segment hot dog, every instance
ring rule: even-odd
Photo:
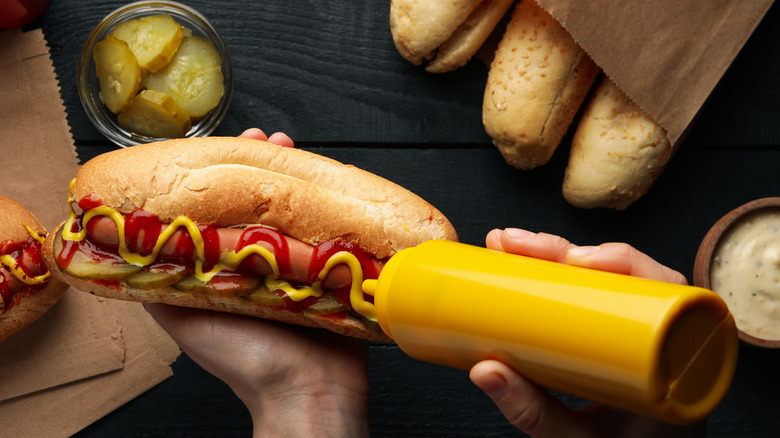
[[[373,174],[312,153],[250,139],[215,137],[171,140],[109,152],[84,163],[70,186],[71,215],[46,241],[46,261],[55,276],[81,290],[110,298],[163,303],[243,314],[302,325],[325,328],[348,336],[391,342],[374,321],[372,298],[361,291],[363,279],[376,278],[385,261],[399,250],[433,239],[458,240],[453,227],[438,210],[411,192]]]
[[[4,196],[0,196],[0,341],[16,333],[39,318],[62,297],[67,287],[59,281],[53,280],[41,256],[41,245],[46,234],[46,230],[26,208],[17,202]]]

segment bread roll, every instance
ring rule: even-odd
[[[439,46],[435,56],[426,67],[426,71],[433,73],[443,73],[457,69],[467,63],[475,54],[487,39],[515,0],[487,0],[482,2],[456,30],[448,39]]]
[[[469,16],[483,0],[391,0],[390,7],[390,29],[396,48],[403,57],[416,65],[422,64],[423,60],[431,58],[437,48],[449,38],[453,33]]]
[[[433,73],[443,73],[457,69],[468,62],[480,48],[510,7],[514,0],[462,0],[458,1],[444,0],[391,0],[390,27],[394,42],[400,54],[415,65],[420,65],[427,61],[426,71]]]
[[[575,133],[563,184],[562,192],[567,201],[576,207],[589,208],[603,207],[623,210],[646,193],[673,155],[673,149],[664,129],[655,122],[634,103],[610,80],[605,75],[599,84],[588,105]]]
[[[491,64],[483,101],[483,121],[486,131],[509,164],[521,169],[530,169],[543,165],[550,159],[567,130],[599,72],[598,67],[557,21],[532,0],[523,0],[516,6]]]

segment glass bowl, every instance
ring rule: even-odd
[[[117,117],[103,103],[100,96],[100,86],[96,73],[93,53],[95,45],[104,39],[114,28],[119,23],[126,20],[167,13],[184,27],[192,30],[192,35],[207,38],[221,55],[224,93],[218,105],[204,117],[194,122],[186,137],[198,137],[207,136],[216,129],[228,110],[233,90],[233,71],[231,58],[225,42],[213,25],[201,14],[188,6],[175,2],[165,1],[131,3],[117,9],[105,17],[92,31],[82,47],[78,65],[78,90],[80,99],[88,117],[101,133],[121,147],[125,147],[162,140],[158,138],[143,136],[124,129],[117,123]]]

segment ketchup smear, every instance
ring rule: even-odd
[[[165,226],[156,215],[142,210],[137,210],[125,216],[125,234],[128,250],[145,255],[151,254],[159,236]],[[309,285],[316,282],[328,259],[339,251],[346,251],[356,256],[362,267],[364,279],[378,279],[379,272],[370,261],[370,256],[355,243],[328,241],[315,246],[310,262],[308,276]],[[271,228],[257,226],[247,228],[242,234],[237,245],[236,251],[252,244],[264,243],[266,247],[271,247],[282,277],[291,272],[289,248],[285,239],[279,231]],[[63,251],[57,256],[61,266],[67,267],[76,251],[83,251],[88,256],[94,259],[110,259],[114,261],[121,257],[113,252],[99,248],[87,239],[77,242],[63,240]],[[209,270],[219,262],[219,233],[214,225],[198,225],[205,245],[204,272]],[[194,262],[195,246],[188,230],[181,228],[183,234],[177,243],[174,260],[184,265]],[[282,291],[273,291],[284,299],[287,309],[293,311],[301,311],[319,299],[313,296],[300,302],[294,302]],[[350,308],[350,285],[346,286],[333,291],[335,298],[342,304]],[[97,196],[88,196],[79,201],[79,207],[85,211],[103,204]],[[82,226],[81,219],[74,222],[72,232],[78,232]],[[249,270],[241,267],[250,261],[247,257],[237,271]],[[366,296],[367,300],[372,301],[374,297]]]
[[[44,264],[41,254],[41,246],[40,242],[32,237],[30,237],[24,241],[12,242],[11,241],[0,243],[0,254],[5,255],[9,255],[16,260],[23,272],[28,276],[33,277],[44,274],[47,270]],[[31,296],[46,286],[46,282],[40,284],[23,287],[17,290],[11,290],[7,276],[14,275],[4,270],[0,275],[3,279],[0,282],[0,294],[4,304],[4,309],[0,314],[6,312],[24,296]]]

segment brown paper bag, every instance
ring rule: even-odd
[[[617,2],[606,0],[537,0],[539,4],[561,23],[611,79],[633,100],[666,130],[672,145],[678,142],[720,79],[772,4],[773,0],[723,0],[689,1],[670,0]]]
[[[63,437],[72,435],[114,409],[171,375],[170,365],[181,351],[143,309],[139,303],[104,300],[70,288],[63,299],[37,322],[0,344],[0,422],[3,426],[3,435],[22,437]],[[68,215],[66,201],[68,183],[78,170],[78,161],[62,103],[54,69],[41,31],[24,32],[13,30],[0,33],[0,102],[0,147],[3,159],[0,175],[0,193],[13,198],[27,206],[47,229],[51,230]]]

